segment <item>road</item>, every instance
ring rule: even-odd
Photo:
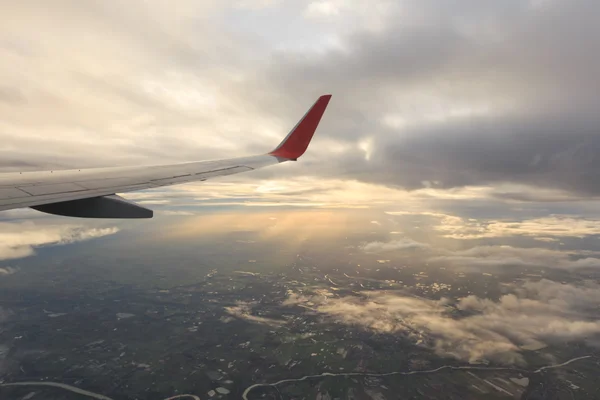
[[[559,364],[554,364],[542,367],[534,371],[529,371],[516,368],[506,367],[461,366],[442,366],[435,369],[418,371],[400,371],[377,374],[373,373],[361,373],[357,372],[341,373],[331,373],[327,372],[316,375],[310,375],[299,378],[281,380],[274,383],[261,383],[252,385],[245,389],[242,395],[243,400],[248,400],[247,395],[254,389],[260,387],[275,387],[287,383],[296,382],[327,377],[339,377],[358,376],[383,377],[397,375],[406,375],[429,374],[436,373],[443,370],[469,370],[492,371],[510,371],[530,373],[540,373],[548,369],[559,368],[580,360],[593,357],[589,355],[574,358]],[[48,382],[26,381],[24,382],[17,382],[0,384],[0,387],[23,386],[43,386],[56,387],[99,400],[114,400],[104,395],[85,390],[77,387],[61,383],[53,382]],[[198,396],[190,394],[182,394],[163,399],[166,400],[187,399],[196,400],[202,400]]]
[[[428,374],[435,373],[446,369],[455,370],[471,370],[494,371],[510,371],[532,373],[540,373],[547,369],[558,368],[569,364],[576,361],[592,357],[589,355],[571,359],[560,364],[555,364],[542,367],[534,371],[528,371],[516,368],[504,367],[457,366],[443,366],[430,370],[401,372],[403,371],[376,374],[372,373],[330,373],[326,372],[321,374],[305,376],[301,378],[280,380],[274,383],[255,384],[250,386],[244,391],[242,396],[243,400],[248,400],[247,395],[254,389],[260,387],[275,387],[282,384],[326,377],[341,377],[358,376],[383,377],[397,375],[405,375]]]
[[[113,400],[112,398],[96,393],[92,392],[73,386],[61,383],[51,382],[30,382],[26,381],[24,382],[20,382],[0,384],[0,387],[23,386],[44,386],[55,387],[70,391],[78,394],[100,400]],[[184,394],[166,398],[165,400],[170,400],[183,399],[187,398],[193,400],[201,400],[198,396],[189,394]]]

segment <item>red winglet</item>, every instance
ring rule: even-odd
[[[272,151],[268,154],[276,157],[295,160],[304,154],[312,138],[329,102],[331,95],[324,95],[319,98],[281,143]]]

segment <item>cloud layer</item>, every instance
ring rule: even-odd
[[[364,252],[369,253],[375,253],[392,251],[397,250],[417,249],[422,248],[426,248],[430,246],[427,244],[418,242],[407,238],[402,238],[404,239],[395,240],[388,242],[371,242],[364,245],[361,248]]]
[[[587,340],[592,344],[597,344],[600,333],[600,324],[595,317],[596,308],[600,297],[600,286],[591,282],[580,285],[563,284],[547,280],[536,282],[528,282],[514,289],[513,293],[504,295],[497,301],[471,296],[461,298],[454,301],[448,299],[432,300],[416,297],[400,292],[362,292],[360,296],[338,297],[291,295],[285,305],[302,304],[332,321],[360,327],[379,333],[404,335],[415,342],[431,348],[438,354],[474,363],[489,360],[505,364],[524,364],[522,352],[542,348],[545,344]]]
[[[244,302],[237,302],[236,306],[225,307],[225,311],[229,314],[237,318],[253,323],[262,324],[277,327],[281,326],[285,321],[259,316],[261,315],[254,315],[252,312],[253,304]]]
[[[120,229],[116,227],[99,227],[95,228],[71,225],[51,225],[37,224],[30,222],[24,223],[0,223],[0,260],[13,259],[30,256],[35,254],[35,248],[50,245],[60,245],[84,241],[117,233]],[[0,275],[8,275],[17,271],[12,268],[8,267],[0,269]]]
[[[583,196],[600,195],[597,125],[600,87],[596,76],[600,66],[600,32],[594,16],[600,11],[600,5],[592,0],[505,1],[466,1],[456,5],[440,0],[377,1],[367,7],[362,2],[316,1],[198,2],[182,1],[176,10],[161,4],[134,0],[113,8],[97,1],[83,6],[75,1],[62,1],[50,10],[36,0],[7,6],[0,34],[0,54],[4,61],[0,71],[0,131],[5,169],[147,163],[221,157],[267,150],[285,134],[317,96],[327,91],[335,94],[331,106],[304,164],[277,172],[281,174],[306,174],[344,179],[351,178],[411,189],[495,185],[507,182],[557,189]],[[258,175],[269,177],[273,173],[265,170]]]
[[[441,251],[446,254],[429,258],[428,262],[446,266],[452,266],[461,269],[494,268],[498,271],[507,266],[556,268],[570,270],[589,268],[600,268],[600,253],[587,251],[563,251],[540,248],[522,248],[502,245],[500,246],[477,246],[464,251],[447,252]]]

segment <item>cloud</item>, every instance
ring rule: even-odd
[[[448,299],[434,300],[415,297],[403,292],[364,292],[357,296],[340,297],[302,296],[293,295],[283,304],[288,305],[300,304],[308,307],[330,320],[367,329],[379,333],[404,335],[415,342],[431,348],[441,356],[448,356],[473,363],[489,360],[505,364],[524,364],[522,353],[528,349],[544,347],[545,344],[587,340],[600,334],[600,324],[595,317],[595,308],[600,300],[600,286],[592,281],[579,286],[559,283],[547,280],[536,282],[528,282],[514,289],[513,293],[504,295],[497,301],[470,296],[453,301]]]
[[[402,238],[404,239],[395,240],[387,242],[379,242],[377,241],[364,244],[361,248],[364,252],[369,253],[375,253],[409,249],[420,249],[429,247],[428,244],[418,242],[408,238]]]
[[[2,307],[0,307],[0,322],[3,322],[7,320],[13,313],[12,311],[6,308]]]
[[[338,1],[333,1],[319,0],[317,1],[313,1],[309,3],[305,11],[305,15],[310,18],[330,17],[340,15],[340,7],[344,6]]]
[[[137,204],[146,205],[162,205],[169,204],[170,202],[170,200],[164,199],[160,200],[156,199],[157,200],[145,200],[137,201]]]
[[[253,172],[255,177],[310,175],[344,180],[349,179],[411,189],[498,185],[508,182],[588,196],[600,195],[598,183],[598,105],[599,29],[594,17],[600,6],[593,0],[543,2],[534,7],[528,2],[467,1],[453,6],[441,0],[378,1],[374,2],[306,1],[302,2],[244,1],[232,3],[182,1],[176,11],[157,3],[134,0],[112,8],[97,1],[85,7],[74,1],[62,2],[47,13],[36,2],[16,3],[3,10],[7,20],[0,29],[0,54],[4,62],[0,74],[0,131],[5,169],[152,163],[222,157],[266,150],[283,136],[317,95],[330,91],[335,95],[310,152],[298,166]],[[29,31],[23,19],[39,28]],[[514,200],[520,193],[506,193]],[[41,41],[39,32],[48,32]]]
[[[260,316],[252,314],[253,303],[243,302],[237,302],[236,306],[225,307],[225,311],[229,314],[237,318],[245,320],[252,323],[261,324],[270,326],[274,327],[278,327],[282,325],[285,321]]]
[[[595,219],[591,219],[567,215],[554,215],[546,217],[520,221],[491,221],[485,227],[482,237],[495,237],[521,235],[540,237],[563,237],[567,236],[580,238],[591,235],[600,235],[600,228],[599,221]]]
[[[196,215],[195,213],[187,211],[177,210],[160,210],[156,212],[161,215],[174,216],[191,216]]]
[[[246,207],[292,207],[365,209],[394,201],[410,204],[423,204],[426,200],[418,193],[409,194],[403,191],[379,185],[336,179],[321,179],[303,176],[286,179],[259,179],[247,180],[239,175],[225,181],[210,181],[167,188],[156,189],[140,192],[121,194],[126,198],[139,203],[162,205],[166,208],[189,207],[241,206]]]
[[[285,83],[301,91],[307,80],[314,81],[313,87],[329,85],[339,94],[334,119],[339,122],[328,124],[328,133],[346,143],[372,136],[371,157],[365,157],[358,148],[330,161],[332,174],[345,174],[364,180],[415,189],[425,186],[424,182],[437,182],[436,187],[443,188],[510,182],[561,189],[590,195],[598,192],[594,177],[599,167],[596,156],[599,143],[595,130],[598,122],[595,106],[599,101],[595,69],[600,63],[600,57],[587,46],[597,43],[597,26],[587,15],[597,4],[589,0],[578,0],[573,2],[550,2],[542,7],[531,7],[524,2],[499,3],[487,1],[480,4],[466,3],[459,7],[450,7],[442,1],[406,2],[389,13],[382,31],[375,33],[365,29],[349,35],[345,51],[332,51],[323,56],[306,59],[287,54],[280,58]],[[403,122],[390,126],[385,122],[390,119]],[[572,29],[575,20],[582,24]],[[305,79],[298,79],[301,70]]]
[[[231,151],[232,143],[220,139],[238,123],[251,127],[253,123],[245,120],[243,107],[228,113],[225,109],[234,108],[235,98],[219,95],[219,84],[215,80],[229,81],[237,68],[235,59],[243,53],[243,37],[235,39],[213,24],[202,23],[213,16],[215,2],[183,1],[178,9],[167,12],[163,5],[134,0],[126,5],[109,8],[97,1],[85,8],[73,1],[63,2],[48,13],[42,13],[37,2],[15,4],[6,9],[7,22],[0,30],[0,53],[6,62],[0,76],[12,82],[2,93],[19,93],[19,103],[14,102],[15,95],[2,97],[8,100],[1,104],[3,151],[9,155],[8,160],[29,162],[40,168],[54,167],[149,163],[159,160],[185,160],[211,158],[210,151],[201,149],[212,146]],[[37,32],[27,30],[15,21],[24,19],[35,24],[40,30],[53,33],[40,40]],[[210,116],[224,111],[231,116],[231,120]],[[191,135],[205,130],[220,133],[219,138],[212,134]],[[86,40],[76,33],[83,30],[87,31]],[[232,146],[243,153],[244,147]],[[79,148],[78,154],[67,150]],[[52,77],[40,81],[39,76]],[[65,19],[76,23],[63,24]],[[27,141],[35,146],[24,146]],[[229,67],[223,69],[222,61]]]
[[[452,252],[445,251],[446,254],[429,258],[428,262],[454,266],[459,268],[482,267],[522,266],[524,267],[533,266],[564,269],[570,270],[600,267],[600,253],[585,251],[561,251],[542,248],[522,248],[503,245],[499,246],[478,246],[467,250]]]
[[[273,7],[280,1],[276,0],[238,0],[235,6],[241,9],[263,9]]]
[[[88,227],[69,225],[51,225],[37,224],[30,222],[24,223],[0,223],[0,260],[13,259],[30,256],[35,254],[35,248],[50,245],[61,245],[90,240],[96,238],[114,234],[118,232],[120,228],[114,227],[98,227],[94,228]]]
[[[4,276],[13,274],[17,272],[18,270],[18,268],[10,267],[0,267],[0,276]]]
[[[554,214],[538,218],[528,218],[524,216],[519,219],[513,217],[502,220],[465,218],[454,215],[445,214],[440,212],[424,211],[386,211],[388,215],[404,217],[424,217],[430,219],[430,228],[446,238],[467,240],[514,237],[522,236],[533,237],[540,241],[556,241],[556,238],[565,237],[583,238],[587,236],[600,235],[600,222],[597,218],[574,215],[558,215]]]

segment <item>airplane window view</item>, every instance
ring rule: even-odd
[[[589,0],[307,0],[53,1],[28,0],[4,3],[0,17],[0,400],[207,400],[554,399],[600,399],[600,149],[600,2]]]

